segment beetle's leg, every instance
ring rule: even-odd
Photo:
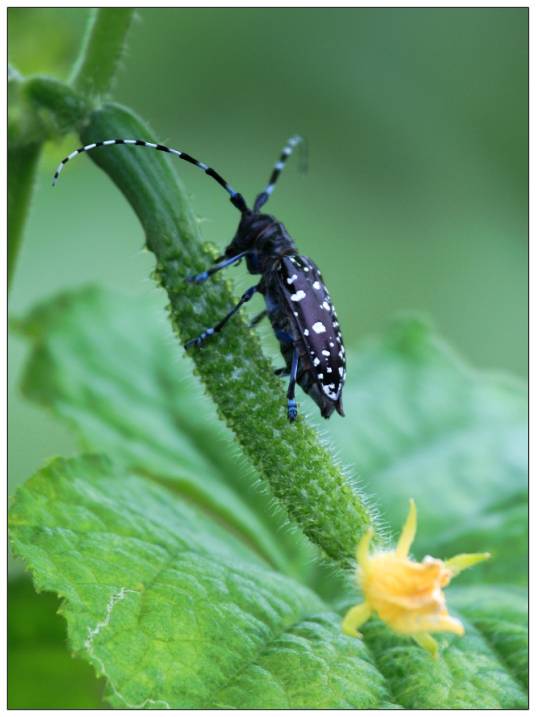
[[[298,370],[299,354],[298,349],[296,346],[294,349],[290,374],[290,379],[287,394],[288,404],[287,408],[288,414],[288,420],[291,422],[295,421],[298,413],[297,406],[295,399],[295,387]]]
[[[220,261],[207,270],[196,275],[193,275],[186,278],[186,282],[199,284],[204,282],[213,274],[241,260],[248,252],[246,251],[227,259]]]
[[[275,332],[277,338],[282,344],[286,344],[293,343],[293,337],[285,331],[278,328]],[[274,374],[277,376],[286,376],[290,375],[290,370],[287,366],[274,370]]]
[[[264,310],[257,314],[251,321],[248,328],[252,328],[259,324],[265,317],[267,317],[268,313],[266,309],[264,309]]]
[[[304,140],[299,136],[293,136],[288,141],[282,151],[278,161],[274,167],[267,186],[256,198],[253,211],[258,212],[263,205],[267,202],[270,196],[288,158],[292,153],[294,147]]]
[[[240,309],[243,304],[250,300],[258,289],[259,284],[249,288],[242,296],[240,300],[232,310],[225,316],[213,327],[209,328],[204,331],[197,337],[186,342],[185,347],[187,349],[194,345],[198,346],[210,336],[217,333],[222,330],[222,329],[230,318]]]
[[[290,375],[290,370],[286,367],[281,367],[283,368],[275,369],[274,371],[274,375],[279,376],[285,376]]]
[[[278,328],[275,332],[276,337],[280,342],[285,344],[292,343],[293,343],[294,339],[293,338],[290,334],[283,330],[279,329]]]

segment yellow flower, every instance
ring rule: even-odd
[[[490,553],[460,554],[444,562],[427,555],[420,564],[407,557],[416,533],[417,518],[415,502],[410,500],[409,513],[395,550],[368,553],[373,531],[371,527],[362,538],[357,548],[358,579],[366,601],[350,609],[343,620],[342,629],[349,636],[362,637],[357,629],[375,613],[397,633],[410,636],[434,657],[438,657],[438,645],[430,633],[443,631],[463,635],[464,628],[461,622],[448,614],[443,588],[461,571],[490,557]]]

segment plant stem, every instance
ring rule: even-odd
[[[34,110],[41,116],[45,115],[48,121],[47,125],[49,132],[52,136],[62,135],[77,128],[83,121],[90,109],[87,101],[70,87],[62,82],[50,77],[35,76],[27,79],[22,87],[22,91],[26,100],[33,105]]]
[[[22,240],[25,223],[29,210],[35,174],[41,150],[41,143],[35,143],[24,145],[14,145],[10,143],[8,147],[8,254],[7,271],[8,289],[11,284]]]
[[[353,563],[356,541],[373,520],[363,498],[334,461],[317,434],[301,416],[294,425],[287,422],[285,393],[269,361],[264,357],[257,337],[248,327],[244,318],[236,315],[222,334],[191,354],[199,376],[216,404],[221,417],[234,432],[245,453],[271,487],[274,495],[283,503],[290,517],[297,522],[307,536],[329,556],[346,567]],[[145,230],[147,246],[156,256],[156,277],[168,294],[170,318],[181,342],[193,337],[222,317],[237,301],[221,278],[215,276],[208,285],[198,286],[185,283],[185,276],[205,269],[215,256],[202,247],[198,223],[191,212],[185,193],[170,166],[169,158],[148,149],[121,146],[96,150],[88,154],[112,179],[130,202]],[[109,137],[138,137],[151,140],[152,134],[130,111],[115,105],[107,105],[91,114],[81,133],[82,142],[88,143]],[[215,193],[215,202],[225,198]]]
[[[124,51],[126,37],[131,26],[135,11],[133,8],[100,8],[93,11],[88,27],[80,56],[76,63],[71,76],[71,84],[83,97],[101,98],[109,93]]]
[[[15,67],[10,66],[8,72],[8,237],[7,277],[9,290],[11,285],[22,240],[26,218],[28,214],[36,168],[40,153],[41,146],[46,134],[37,114],[27,102],[24,93],[25,80]]]
[[[10,130],[8,156],[8,286],[10,286],[22,240],[24,227],[29,208],[34,178],[42,142],[51,134],[62,134],[80,124],[88,110],[90,99],[98,99],[110,91],[124,49],[126,36],[131,25],[135,10],[131,8],[99,8],[92,13],[81,53],[73,69],[71,82],[75,91],[57,80],[37,77],[26,81],[11,67],[9,74],[10,95],[17,100],[10,100]],[[46,109],[56,124],[52,129],[41,122],[40,109]]]

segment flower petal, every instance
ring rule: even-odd
[[[445,562],[428,555],[419,563],[409,558],[409,551],[416,535],[417,513],[414,500],[410,498],[408,515],[395,550],[376,550],[370,553],[370,545],[374,532],[370,527],[361,537],[358,544],[356,557],[358,565],[357,576],[365,601],[348,611],[342,623],[342,629],[347,635],[360,636],[358,628],[374,613],[395,632],[412,637],[435,658],[438,654],[438,646],[430,633],[449,632],[459,635],[465,634],[463,624],[457,619],[449,615],[443,590],[458,573],[490,557],[490,553],[460,554]]]
[[[389,615],[389,620],[385,620],[395,632],[413,636],[417,634],[440,632],[450,632],[459,635],[463,635],[465,631],[461,622],[447,613],[446,608],[436,612],[418,611],[406,611],[400,610],[396,613],[393,609]]]
[[[412,636],[415,641],[431,655],[434,659],[438,659],[439,653],[438,644],[434,638],[428,633],[423,633]]]
[[[466,569],[482,561],[489,559],[492,555],[487,552],[486,553],[464,554],[460,554],[446,561],[445,562],[445,566],[452,572],[454,576]]]
[[[409,510],[407,519],[401,533],[396,549],[396,553],[399,558],[403,558],[408,556],[410,547],[415,537],[417,525],[417,517],[415,501],[410,498],[409,505]]]
[[[345,616],[342,623],[342,631],[347,635],[354,637],[362,637],[361,633],[359,633],[358,629],[362,624],[368,620],[371,615],[371,609],[367,602],[359,604],[350,609]]]

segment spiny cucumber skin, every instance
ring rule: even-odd
[[[270,363],[263,355],[260,343],[243,318],[236,316],[228,326],[223,342],[217,338],[192,355],[197,373],[216,405],[220,417],[233,431],[244,452],[305,534],[331,558],[346,568],[353,564],[355,546],[360,536],[373,521],[373,513],[337,466],[315,431],[301,418],[289,426],[284,409],[285,395]],[[184,191],[167,162],[159,153],[137,152],[135,148],[116,147],[114,151],[95,151],[89,156],[108,174],[132,205],[145,231],[147,247],[156,257],[155,278],[169,296],[169,313],[175,331],[182,343],[212,324],[234,305],[235,301],[227,283],[216,277],[211,280],[210,289],[185,282],[186,276],[202,271],[213,258],[213,253],[203,246],[197,222],[190,209]],[[151,137],[151,133],[129,110],[110,104],[92,113],[81,134],[82,141],[87,144],[103,137],[122,136]]]

